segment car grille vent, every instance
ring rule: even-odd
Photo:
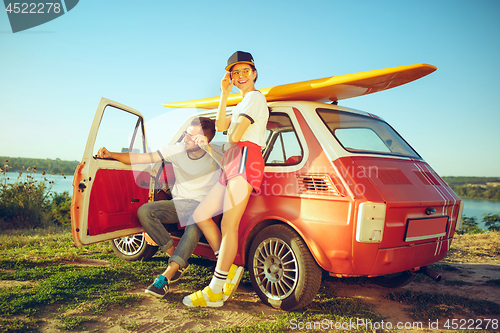
[[[382,169],[382,168],[378,170],[377,174],[378,178],[382,181],[383,184],[388,185],[399,185],[412,184],[409,180],[400,169]]]
[[[340,193],[333,183],[329,176],[325,175],[320,176],[318,175],[297,175],[298,180],[300,193],[310,194],[333,195],[337,196],[341,195]]]

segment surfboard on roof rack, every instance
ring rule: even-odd
[[[258,90],[262,92],[268,102],[298,100],[324,102],[331,102],[365,95],[389,89],[408,83],[423,77],[435,71],[437,67],[427,64],[416,64],[412,65],[402,66],[335,76],[263,88]],[[201,108],[210,109],[218,107],[220,96],[216,96],[208,98],[161,104],[166,107],[179,108]],[[227,106],[234,106],[240,102],[242,98],[239,93],[234,93],[229,95]]]

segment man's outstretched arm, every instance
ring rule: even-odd
[[[97,158],[105,158],[114,159],[119,161],[125,164],[147,164],[159,162],[162,160],[157,152],[152,153],[132,153],[124,152],[126,153],[116,152],[111,152],[104,147],[101,147],[97,153]]]

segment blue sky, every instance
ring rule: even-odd
[[[259,73],[258,88],[337,75],[418,63],[427,63],[437,66],[437,71],[415,82],[383,92],[342,101],[338,104],[377,114],[390,123],[441,176],[500,176],[500,106],[497,98],[500,91],[500,0],[360,1],[181,1],[81,0],[73,10],[50,22],[22,32],[12,33],[6,12],[0,13],[0,155],[15,157],[58,158],[65,160],[81,160],[94,113],[102,96],[138,109],[150,123],[168,111],[160,103],[217,96],[227,58],[237,49],[253,53]]]

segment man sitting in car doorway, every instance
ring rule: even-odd
[[[187,225],[176,249],[173,240],[163,224],[186,224],[193,212],[208,192],[218,180],[220,175],[220,166],[204,149],[208,149],[215,158],[219,157],[216,149],[209,149],[208,143],[215,137],[215,124],[213,120],[203,117],[193,119],[184,133],[183,141],[152,153],[125,153],[109,152],[104,146],[98,151],[97,157],[115,159],[126,164],[146,164],[164,161],[172,163],[175,179],[175,183],[172,189],[173,199],[146,203],[139,208],[137,215],[145,231],[154,240],[161,250],[170,256],[168,268],[144,291],[158,297],[164,297],[168,290],[169,283],[177,281],[189,267],[188,261],[203,234],[196,224]]]

